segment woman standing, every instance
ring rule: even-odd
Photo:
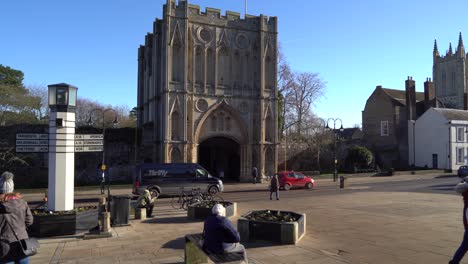
[[[24,255],[18,240],[27,239],[28,235],[26,230],[26,226],[30,226],[33,222],[33,217],[26,201],[22,199],[22,196],[18,193],[6,193],[4,194],[0,194],[1,201],[0,202],[0,241],[4,242],[9,243],[9,249],[1,246],[0,250],[5,251],[0,253],[4,257],[0,258],[0,263],[15,264],[29,264],[29,257]]]
[[[272,196],[273,192],[275,192],[276,198],[276,200],[279,200],[279,182],[277,174],[276,174],[271,178],[270,187],[270,200],[272,200]]]

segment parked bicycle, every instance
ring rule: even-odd
[[[212,201],[221,202],[225,200],[222,197],[218,195],[214,195],[206,192],[202,192],[200,188],[189,190],[191,191],[185,191],[182,187],[179,195],[175,196],[172,197],[171,202],[171,206],[175,209],[182,209],[187,210],[189,205],[191,205],[198,202],[205,201]]]

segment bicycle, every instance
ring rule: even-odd
[[[214,201],[218,203],[225,201],[222,197],[218,195],[214,195],[206,192],[202,192],[199,188],[193,189],[189,192],[182,189],[181,187],[181,190],[178,196],[173,196],[171,202],[171,206],[175,209],[182,209],[187,210],[189,205],[196,204],[194,203],[205,201]]]
[[[192,193],[196,200],[201,201],[208,201],[223,202],[224,200],[221,196],[207,192],[202,192],[200,188],[198,188],[192,190]]]
[[[187,210],[188,208],[189,197],[188,197],[187,193],[183,190],[182,189],[178,196],[173,196],[171,200],[171,206],[175,209],[182,209]]]

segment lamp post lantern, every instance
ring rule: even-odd
[[[103,184],[104,184],[107,167],[105,161],[105,136],[106,124],[112,124],[114,125],[118,123],[118,117],[117,112],[113,109],[109,108],[104,110],[102,109],[97,108],[92,110],[91,110],[89,118],[87,122],[88,124],[92,124],[93,123],[92,118],[94,112],[98,112],[101,113],[101,118],[103,138],[103,143],[102,160],[101,165],[102,175],[101,190],[101,194],[103,194]],[[114,114],[114,119],[112,123],[106,123],[105,118],[105,113],[107,112],[113,112]],[[109,179],[108,178],[107,185],[107,190],[109,198],[110,198],[110,189],[109,185],[110,185]]]
[[[64,83],[48,85],[48,101],[50,110],[49,119],[49,139],[48,182],[48,208],[53,211],[64,211],[73,210],[74,206],[74,147],[75,125],[75,112],[77,93],[77,87]]]
[[[326,126],[326,128],[331,129],[331,127],[329,124],[331,120],[333,123],[333,132],[334,144],[333,155],[334,159],[333,162],[334,166],[333,181],[335,182],[337,178],[337,164],[338,162],[336,156],[336,136],[337,138],[336,131],[337,130],[336,125],[337,121],[339,121],[340,125],[339,131],[343,131],[343,124],[341,119],[339,118],[328,118]]]

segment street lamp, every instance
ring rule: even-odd
[[[333,121],[334,147],[334,152],[333,150],[334,156],[334,168],[333,181],[335,182],[337,178],[337,167],[336,148],[336,129],[337,131],[336,125],[337,121],[340,121],[340,126],[339,130],[341,131],[345,130],[343,128],[342,120],[339,118],[328,118],[326,126],[326,128],[331,129],[331,126],[329,126],[330,121]]]
[[[92,117],[94,112],[100,112],[102,116],[101,123],[102,121],[103,139],[103,144],[102,159],[101,168],[103,175],[103,182],[105,179],[105,172],[107,168],[106,169],[105,160],[105,136],[106,124],[112,124],[114,125],[118,123],[118,117],[117,112],[113,109],[109,108],[104,110],[102,109],[97,108],[92,110],[91,110],[89,118],[87,122],[89,125],[93,123],[92,121]],[[115,117],[112,123],[106,123],[105,120],[105,113],[108,112],[113,112]],[[108,178],[107,191],[108,189],[108,196],[110,196],[110,190],[109,185],[110,183]],[[103,187],[101,187],[101,194],[103,194]]]

